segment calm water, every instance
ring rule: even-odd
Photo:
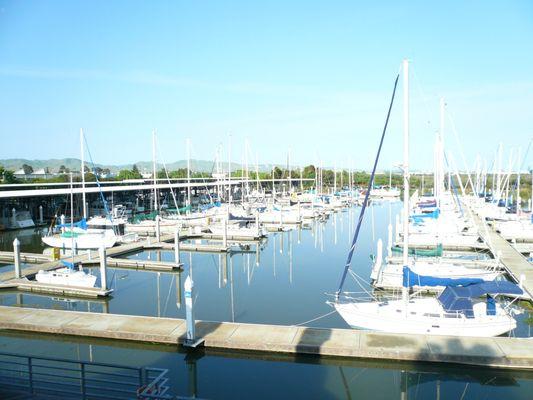
[[[333,310],[326,302],[337,287],[360,208],[356,208],[332,215],[326,223],[316,222],[307,229],[270,234],[257,251],[255,243],[230,255],[182,253],[182,261],[185,265],[183,273],[161,273],[115,269],[108,270],[108,282],[114,290],[113,298],[103,301],[68,300],[24,293],[0,292],[1,304],[113,313],[173,317],[184,317],[182,298],[183,283],[187,274],[192,274],[196,290],[195,307],[196,317],[203,320],[282,324],[299,324],[325,314]],[[516,372],[506,373],[482,370],[424,365],[386,364],[310,358],[282,358],[271,356],[264,358],[253,355],[208,352],[192,366],[183,355],[167,347],[134,348],[130,345],[87,341],[76,343],[73,339],[0,336],[1,351],[48,354],[75,359],[87,359],[90,347],[94,361],[170,368],[174,393],[185,396],[190,392],[189,372],[196,370],[197,396],[211,398],[270,398],[274,397],[341,398],[399,398],[402,389],[413,396],[434,397],[439,386],[442,398],[493,398],[530,398],[533,375]],[[401,207],[401,203],[385,203],[368,209],[353,263],[354,272],[368,281],[375,240],[381,238],[386,242],[387,226]],[[22,251],[42,251],[39,235],[30,230],[16,233],[22,244]],[[173,261],[173,251],[146,251],[128,256],[132,258]],[[313,322],[308,326],[347,328],[345,322],[336,313]],[[530,336],[530,326],[524,322],[530,314],[524,313],[514,334],[518,336]],[[0,245],[5,249],[11,249],[13,233],[1,236]],[[362,291],[349,276],[344,290]],[[0,267],[3,272],[13,266]]]
[[[180,273],[162,273],[109,268],[108,283],[114,290],[112,299],[93,301],[59,299],[41,295],[11,292],[0,292],[0,303],[4,304],[112,313],[185,318],[185,311],[182,302],[183,284],[188,273],[192,274],[195,284],[195,307],[196,317],[203,320],[277,324],[288,325],[302,323],[328,313],[333,309],[326,303],[337,288],[360,209],[355,208],[334,214],[325,222],[315,222],[306,229],[270,234],[259,246],[252,244],[247,248],[238,248],[230,254],[182,253],[181,260],[184,264],[184,271]],[[369,281],[371,262],[370,255],[375,253],[374,243],[379,238],[387,241],[387,227],[401,207],[401,203],[384,203],[370,208],[367,213],[353,261],[353,270],[364,280]],[[174,260],[174,251],[145,251],[127,256],[131,258],[170,261]],[[347,327],[346,323],[336,313],[312,322],[308,326],[343,328]],[[30,230],[20,237],[23,251],[35,251],[41,245],[39,235]],[[517,336],[530,336],[530,325],[523,322],[530,314],[518,315],[519,327],[512,333]],[[349,275],[344,290],[360,292],[371,289],[369,285],[358,286]],[[7,243],[12,243],[14,233],[10,233]],[[93,268],[92,272],[99,276],[99,268]],[[9,264],[0,270],[14,268]]]
[[[44,337],[0,334],[0,352],[13,352],[36,356],[51,356],[79,360],[127,365],[133,367],[155,367],[168,369],[172,394],[212,399],[300,399],[402,399],[530,399],[533,392],[533,373],[449,366],[443,367],[430,364],[360,361],[310,357],[297,357],[208,351],[194,355],[178,352],[174,347],[158,346],[142,346],[101,340],[79,341],[74,339],[48,336]],[[5,398],[12,393],[7,385],[1,385],[0,392]]]

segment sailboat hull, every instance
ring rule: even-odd
[[[461,314],[447,314],[442,312],[442,308],[436,299],[432,298],[410,300],[406,312],[405,303],[401,300],[385,302],[350,303],[338,303],[334,306],[343,319],[353,328],[388,332],[393,333],[467,336],[490,337],[502,335],[516,328],[516,320],[499,308],[495,316],[484,315],[481,308],[474,318],[467,318]],[[480,303],[476,307],[480,306],[484,305]]]

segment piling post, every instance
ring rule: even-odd
[[[179,235],[179,229],[178,227],[175,231],[174,236],[174,251],[176,268],[180,268],[182,264],[181,265],[180,258],[180,254]]]
[[[388,237],[387,250],[387,254],[389,258],[392,256],[392,245],[393,247],[392,238],[392,224],[389,224],[388,227]]]
[[[66,229],[64,228],[65,222],[65,216],[63,213],[60,217],[60,221],[62,226],[61,230],[63,231]]]
[[[259,239],[260,235],[260,231],[259,218],[259,214],[260,213],[256,212],[255,221],[257,233],[257,236]]]
[[[104,244],[102,244],[99,249],[100,267],[101,286],[102,290],[107,290],[107,267],[106,250]]]
[[[17,213],[15,208],[13,208],[12,211],[12,224],[13,228],[17,228],[18,226],[17,227],[17,223],[16,216],[17,218]]]
[[[203,343],[203,340],[196,338],[195,331],[195,327],[194,306],[193,302],[194,296],[194,283],[189,274],[184,283],[184,292],[186,312],[186,337],[184,341],[184,346],[193,348]]]
[[[155,218],[155,225],[156,233],[155,231],[156,237],[156,242],[160,243],[160,219],[158,214]]]
[[[223,247],[226,248],[227,248],[227,220],[223,220]]]
[[[75,256],[78,255],[78,247],[77,242],[75,239],[73,242],[73,246],[71,250],[73,255]]]
[[[42,224],[44,223],[43,212],[43,207],[41,204],[39,207],[39,223]]]
[[[14,258],[15,278],[19,279],[21,276],[20,255],[20,241],[16,237],[13,242]]]
[[[400,228],[401,230],[400,223],[400,219],[398,214],[397,213],[395,220],[396,229],[395,230],[395,242],[397,243],[399,242]]]

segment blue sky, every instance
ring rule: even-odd
[[[157,129],[161,156],[167,161],[186,158],[185,138],[191,138],[194,158],[213,159],[217,146],[231,134],[233,161],[241,162],[244,140],[248,138],[254,159],[257,151],[260,162],[285,162],[289,148],[295,163],[307,164],[321,159],[324,165],[347,165],[351,159],[355,168],[370,169],[378,143],[395,75],[404,56],[412,60],[411,89],[411,161],[413,168],[431,168],[433,140],[438,125],[438,97],[443,96],[470,165],[478,153],[490,162],[499,141],[503,141],[505,150],[522,145],[524,152],[533,133],[533,2],[495,1],[398,2],[314,1],[172,1],[168,2],[100,1],[0,1],[0,158],[58,158],[79,156],[78,130],[85,128],[95,162],[118,164],[151,159],[151,129]],[[380,167],[386,168],[401,161],[401,90],[396,101]],[[460,157],[451,124],[447,121],[445,142],[459,163]]]

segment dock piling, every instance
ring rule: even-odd
[[[202,344],[204,341],[195,337],[195,322],[193,305],[194,283],[190,275],[188,275],[184,283],[184,292],[186,312],[186,337],[184,341],[184,346],[194,348]]]
[[[21,278],[20,254],[20,241],[16,237],[13,242],[14,258],[15,278],[17,279]]]
[[[387,252],[387,256],[390,258],[392,255],[392,245],[393,247],[392,238],[392,226],[390,223],[388,226],[388,235]]]
[[[227,224],[228,224],[227,220],[224,219],[223,222],[223,247],[226,248],[227,248]]]
[[[178,227],[175,231],[174,236],[174,247],[175,263],[177,268],[178,268],[182,265],[180,261],[180,254],[179,235],[179,229]]]
[[[102,290],[107,290],[107,267],[106,250],[104,245],[102,244],[99,249],[100,267],[101,286]]]
[[[160,243],[160,219],[158,215],[155,218],[155,226],[156,230],[155,235],[156,233],[156,242]]]
[[[42,224],[43,224],[44,220],[43,215],[43,207],[41,204],[39,207],[39,223]]]

